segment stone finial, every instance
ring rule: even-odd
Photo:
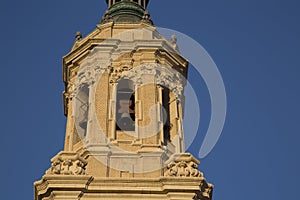
[[[177,36],[176,35],[172,35],[171,38],[170,42],[173,44],[176,44],[177,42]]]
[[[78,41],[82,39],[82,33],[79,31],[77,31],[76,34],[75,39],[76,37],[76,41]]]
[[[102,19],[102,23],[107,23],[113,21],[111,15],[110,16],[110,12],[111,11],[107,10],[104,15]]]
[[[149,24],[153,25],[153,22],[150,16],[149,10],[148,12],[147,9],[144,13],[143,18],[142,16],[142,21]]]
[[[177,44],[177,36],[176,35],[172,35],[170,41],[171,44],[174,49],[179,52],[179,48]]]

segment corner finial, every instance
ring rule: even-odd
[[[177,44],[177,36],[176,35],[172,35],[170,41],[171,44],[174,49],[179,52],[179,48]]]
[[[149,24],[153,25],[153,22],[150,16],[149,10],[148,12],[146,9],[142,18],[142,21],[146,23],[150,23]]]
[[[78,41],[82,39],[82,33],[79,31],[77,31],[76,34],[75,39],[76,37],[76,41]]]
[[[112,20],[110,13],[110,12],[111,11],[107,10],[104,15],[102,19],[103,24],[104,23],[111,22]]]

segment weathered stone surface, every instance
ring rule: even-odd
[[[115,200],[119,199],[132,200],[136,199],[155,200],[188,200],[195,199],[206,200],[212,198],[212,185],[207,183],[203,175],[198,169],[199,161],[190,154],[184,152],[184,135],[182,126],[184,101],[184,88],[187,76],[188,62],[180,55],[175,36],[169,41],[159,34],[153,24],[149,13],[145,10],[148,0],[128,1],[117,2],[108,0],[109,10],[105,14],[102,21],[93,32],[85,37],[78,33],[73,48],[63,59],[63,80],[66,86],[64,93],[64,108],[67,119],[65,145],[64,150],[51,160],[52,164],[41,180],[34,183],[35,189],[35,200],[90,200],[94,199]],[[134,95],[133,100],[127,101],[134,105],[130,112],[134,114],[133,130],[119,130],[116,125],[118,109],[118,86],[123,79],[132,81],[127,86]],[[117,10],[134,8],[133,13],[138,12],[135,18],[127,19],[125,15],[120,19]]]
[[[46,199],[67,199],[94,200],[94,199],[117,200],[122,199],[127,200],[137,199],[154,200],[181,200],[185,199],[190,200],[195,199],[206,200],[211,199],[212,186],[207,184],[203,178],[177,178],[171,177],[149,178],[95,178],[91,176],[85,176],[81,177],[75,176],[53,176],[45,175],[41,181],[35,183],[35,200]]]

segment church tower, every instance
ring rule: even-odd
[[[146,9],[150,0],[106,0],[108,8],[95,30],[84,37],[78,32],[72,49],[63,59],[63,80],[65,84],[65,90],[63,94],[64,104],[64,112],[67,118],[64,150],[59,153],[51,160],[52,164],[40,181],[34,182],[34,200],[93,200],[97,199],[110,200],[124,199],[129,200],[138,199],[155,200],[208,200],[212,198],[212,185],[207,183],[202,173],[198,169],[199,161],[190,154],[184,152],[184,132],[182,123],[184,115],[184,88],[186,83],[188,68],[188,62],[180,54],[176,41],[176,36],[172,36],[170,40],[165,39],[157,30],[152,21],[149,13]]]

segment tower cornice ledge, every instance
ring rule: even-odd
[[[167,200],[178,199],[189,199],[210,200],[212,196],[213,185],[207,183],[201,172],[197,169],[200,162],[189,153],[175,154],[166,162],[167,166],[163,176],[159,177],[103,177],[96,177],[88,175],[84,172],[85,167],[88,163],[78,153],[72,152],[66,152],[62,151],[52,159],[52,167],[46,173],[42,180],[34,182],[34,190],[35,200],[49,199],[80,199],[82,198],[87,200],[96,198],[113,200],[122,199],[132,199],[132,197],[147,199],[163,199]],[[78,168],[84,170],[80,173],[76,173]],[[55,188],[60,188],[59,192]],[[177,173],[171,173],[175,171]]]
[[[63,81],[66,82],[68,81],[68,67],[70,66],[79,65],[80,61],[88,55],[93,54],[92,50],[97,46],[101,47],[101,51],[96,50],[98,54],[102,53],[102,57],[105,53],[111,60],[113,58],[112,53],[117,50],[118,54],[114,53],[118,58],[117,54],[121,56],[126,53],[130,53],[135,52],[140,53],[137,51],[153,51],[157,53],[155,54],[165,60],[169,60],[165,58],[169,58],[174,64],[178,65],[180,64],[186,67],[188,66],[188,62],[179,54],[174,51],[169,45],[166,40],[162,39],[150,40],[141,40],[131,41],[125,42],[130,46],[120,45],[121,39],[106,39],[108,40],[93,38],[87,40],[70,53],[63,57]],[[126,43],[123,41],[124,45]],[[116,58],[114,60],[118,59]]]
[[[192,199],[197,197],[202,200],[210,200],[212,192],[212,185],[206,183],[205,179],[201,177],[178,178],[174,177],[146,178],[116,178],[94,177],[86,175],[85,176],[45,175],[41,181],[36,181],[34,185],[35,193],[35,200],[48,199],[62,199],[67,196],[71,199],[80,199],[91,200],[96,198],[109,200],[126,199],[139,198],[148,200],[157,199],[163,200],[182,199]],[[59,193],[54,189],[60,188]]]

